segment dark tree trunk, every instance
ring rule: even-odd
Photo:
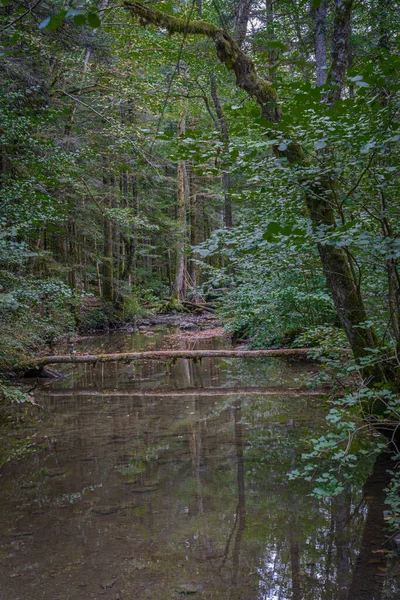
[[[331,65],[328,76],[328,82],[331,86],[329,93],[329,102],[333,103],[341,98],[342,92],[344,86],[347,70],[349,50],[349,43],[351,28],[351,19],[353,0],[335,0],[335,13],[332,40],[332,52]]]
[[[223,163],[226,162],[229,142],[229,135],[227,121],[220,102],[217,90],[216,80],[214,74],[210,73],[211,94],[218,120],[221,139],[224,145],[224,149],[222,159]],[[226,228],[231,229],[233,224],[232,209],[232,203],[230,191],[231,181],[231,176],[229,168],[224,164],[223,165],[224,169],[223,173],[224,201],[224,223]]]
[[[364,486],[363,493],[367,507],[367,515],[360,549],[356,562],[351,583],[347,595],[347,600],[381,600],[385,578],[383,576],[387,567],[387,545],[388,539],[384,514],[387,507],[385,489],[389,485],[391,478],[390,472],[393,467],[393,461],[388,453],[377,457],[373,472]]]

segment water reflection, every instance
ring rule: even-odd
[[[10,600],[127,598],[172,599],[189,593],[201,598],[220,600],[351,600],[393,600],[399,596],[395,563],[387,572],[382,490],[388,484],[387,457],[380,457],[363,489],[355,485],[341,498],[318,502],[309,496],[309,483],[288,481],[287,474],[299,457],[299,440],[324,428],[324,412],[317,397],[285,394],[229,393],[237,384],[262,387],[297,384],[308,367],[275,361],[204,360],[200,363],[179,360],[176,364],[108,365],[75,369],[69,378],[42,386],[39,401],[45,408],[19,433],[46,447],[3,468],[0,495],[1,538],[0,599]],[[124,339],[112,339],[113,348],[130,344],[137,348],[139,342]]]
[[[389,454],[382,454],[377,459],[374,465],[373,470],[363,489],[363,499],[365,503],[364,509],[366,516],[359,554],[357,558],[352,579],[347,598],[357,600],[381,600],[381,598],[400,598],[400,590],[396,581],[386,582],[385,592],[384,587],[387,570],[387,553],[390,546],[384,520],[385,504],[385,495],[384,491],[390,482],[393,468],[393,461]]]

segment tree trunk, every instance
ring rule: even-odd
[[[347,69],[349,50],[349,43],[351,27],[351,17],[353,0],[335,0],[335,10],[334,25],[332,39],[332,52],[331,65],[328,76],[328,82],[331,86],[328,97],[331,104],[340,99],[345,81]]]
[[[390,51],[390,10],[391,6],[396,5],[390,0],[378,0],[377,6],[378,12],[378,22],[379,34],[378,47],[382,50]]]
[[[222,157],[223,169],[223,174],[222,178],[224,191],[224,224],[226,228],[231,229],[233,225],[232,208],[232,203],[230,191],[231,181],[231,176],[229,168],[225,163],[226,163],[228,157],[229,135],[227,121],[220,102],[217,90],[216,79],[214,74],[210,73],[211,94],[218,120],[220,134],[224,147]]]
[[[318,7],[313,10],[313,15],[315,31],[315,48],[316,70],[316,82],[317,86],[321,86],[325,84],[327,77],[327,54],[326,31],[326,19],[327,13],[326,0],[322,0]]]
[[[275,37],[274,26],[274,0],[266,0],[266,29],[268,40],[274,41]],[[269,78],[272,82],[275,77],[275,72],[274,68],[277,58],[277,53],[273,48],[269,47],[268,50],[268,68]]]
[[[234,30],[233,36],[237,43],[240,48],[245,40],[252,2],[254,0],[238,0],[235,13]]]
[[[185,299],[186,295],[185,266],[186,218],[186,214],[189,197],[189,182],[187,161],[179,159],[177,169],[177,193],[176,218],[178,229],[178,236],[176,248],[176,270],[174,287],[173,298],[178,301]],[[184,135],[186,130],[186,115],[185,111],[181,116],[178,126],[178,136]]]
[[[307,358],[307,356],[318,350],[315,348],[294,348],[292,349],[254,350],[167,350],[103,354],[86,355],[71,354],[48,356],[28,361],[28,366],[36,366],[40,367],[49,364],[54,364],[110,362],[128,362],[138,360],[173,360],[179,358],[192,359],[211,358],[247,358],[284,357],[298,357]]]
[[[102,277],[102,283],[103,299],[108,302],[112,302],[113,298],[113,273],[114,269],[113,248],[113,228],[111,220],[106,216],[104,216],[103,225],[103,244]],[[105,190],[105,193],[109,192],[109,207],[112,208],[112,197],[114,193],[109,189],[113,187],[113,177],[109,175],[105,172],[103,176],[103,186]],[[107,161],[104,168],[108,167]]]
[[[190,243],[192,248],[198,245],[201,240],[199,234],[199,219],[197,195],[197,189],[195,176],[192,170],[190,170],[189,182],[190,192]],[[195,290],[199,282],[198,281],[199,265],[192,259],[189,264],[189,272],[190,274],[191,284]],[[199,258],[196,254],[193,258]],[[197,296],[194,300],[200,300]]]

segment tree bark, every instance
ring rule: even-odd
[[[176,218],[178,229],[178,236],[176,248],[176,271],[173,298],[178,301],[182,301],[186,296],[185,273],[185,253],[186,229],[186,215],[189,198],[189,181],[187,161],[179,159],[177,169],[177,191]],[[181,117],[178,126],[178,136],[184,135],[186,131],[186,108]]]
[[[102,284],[103,298],[108,302],[112,302],[113,298],[113,279],[114,269],[113,246],[113,226],[111,221],[105,214],[103,223],[104,235],[102,269]],[[114,182],[112,176],[107,176],[106,171],[103,175],[103,185],[106,192],[113,187]],[[113,195],[111,191],[109,201],[109,206],[111,209],[113,200],[112,197]],[[105,168],[109,167],[106,161]]]
[[[318,7],[313,10],[313,16],[315,31],[315,48],[316,70],[316,80],[317,86],[321,86],[325,84],[327,77],[327,54],[326,31],[326,19],[327,13],[326,0],[322,0]]]
[[[211,95],[217,116],[221,139],[224,145],[222,157],[222,162],[225,163],[227,159],[229,140],[229,134],[227,121],[220,102],[217,90],[216,78],[214,74],[210,72]],[[229,168],[223,164],[223,176],[222,176],[224,192],[224,224],[227,229],[231,229],[233,225],[232,208],[232,203],[230,191],[231,181],[231,176]]]
[[[197,196],[197,188],[195,175],[189,165],[189,203],[190,239],[190,243],[192,248],[198,245],[201,240],[199,234],[199,206]],[[194,254],[193,259],[189,263],[189,267],[188,267],[190,278],[190,283],[195,291],[197,287],[198,281],[199,266],[196,261],[200,256]],[[184,301],[185,306],[186,304],[200,310],[202,309],[201,303],[201,298],[196,294],[193,298],[193,302]]]
[[[332,50],[331,65],[328,76],[328,82],[331,87],[328,95],[329,101],[332,104],[341,98],[342,92],[344,86],[347,69],[349,50],[349,43],[351,27],[351,17],[353,0],[335,0],[335,13],[332,40]]]
[[[318,350],[315,348],[295,348],[293,349],[253,350],[167,350],[135,352],[109,354],[79,355],[77,354],[48,356],[32,360],[27,362],[27,366],[36,366],[40,367],[49,364],[72,364],[104,362],[126,362],[138,360],[171,360],[181,358],[201,359],[202,358],[260,358],[271,357],[300,357],[305,358],[311,353]]]
[[[268,39],[274,41],[275,37],[274,26],[274,0],[266,0],[266,10],[265,14],[266,20],[266,32]],[[277,58],[277,52],[272,48],[268,48],[268,65],[269,79],[274,82],[275,76],[275,72],[274,68]]]
[[[311,390],[304,388],[290,388],[277,386],[268,388],[261,387],[225,388],[189,388],[174,390],[164,390],[160,389],[144,390],[110,390],[104,389],[100,391],[89,389],[73,389],[68,391],[62,390],[52,390],[49,392],[40,392],[40,396],[61,397],[69,397],[73,396],[86,397],[91,396],[104,398],[111,397],[183,397],[206,397],[234,395],[265,395],[272,396],[279,395],[302,396],[321,396],[326,394],[327,390]]]
[[[254,0],[238,0],[238,1],[235,13],[234,31],[233,36],[239,47],[241,47],[245,40],[252,2]]]

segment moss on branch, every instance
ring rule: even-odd
[[[269,121],[276,122],[280,120],[281,114],[277,94],[271,83],[258,77],[253,61],[242,51],[234,39],[221,29],[214,25],[203,21],[191,21],[187,19],[168,15],[160,11],[148,8],[141,2],[130,0],[125,0],[124,6],[139,23],[143,26],[151,25],[165,29],[171,34],[185,34],[206,36],[215,42],[217,55],[220,61],[230,70],[234,72],[237,86],[257,101],[261,108],[262,115]]]
[[[168,15],[160,11],[154,9],[150,9],[141,2],[130,0],[125,0],[124,5],[127,10],[137,19],[142,26],[152,25],[166,29],[170,34],[174,34],[178,33],[182,34],[201,35],[214,39],[215,35],[221,30],[214,25],[206,22],[197,20],[189,21],[185,18],[177,17]]]

